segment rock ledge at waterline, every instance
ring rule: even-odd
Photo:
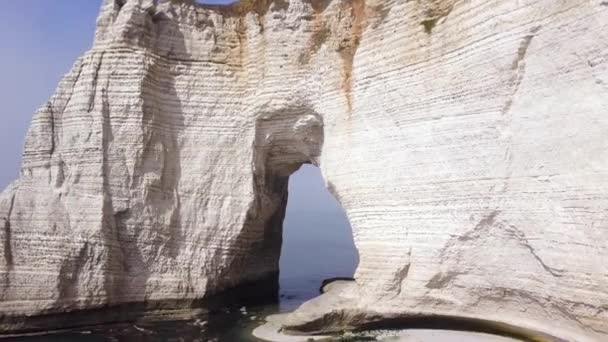
[[[302,0],[248,1],[229,7],[201,6],[185,0],[104,0],[98,21],[94,47],[74,64],[53,96],[34,116],[25,145],[21,175],[0,197],[0,307],[3,331],[36,329],[35,319],[70,312],[139,303],[174,303],[178,308],[238,285],[277,275],[288,176],[304,162],[320,166],[328,187],[346,210],[360,256],[355,286],[333,303],[344,321],[319,325],[329,312],[302,313],[306,305],[288,319],[290,330],[329,332],[351,324],[349,312],[370,313],[369,318],[435,314],[483,318],[545,332],[570,340],[604,340],[608,336],[608,5],[600,0],[468,1],[460,0]]]

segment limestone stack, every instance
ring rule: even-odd
[[[104,0],[93,46],[61,81],[54,96],[34,115],[24,149],[21,176],[0,196],[0,307],[3,331],[43,327],[46,318],[65,313],[141,303],[182,307],[237,286],[277,276],[288,176],[304,162],[320,166],[329,189],[346,209],[360,257],[355,284],[335,298],[327,312],[313,311],[308,303],[290,317],[290,329],[324,331],[363,324],[387,317],[418,315],[452,315],[493,320],[553,334],[567,340],[596,341],[608,339],[608,2],[598,0],[258,0],[225,7],[199,5],[190,0]]]

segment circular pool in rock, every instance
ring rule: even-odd
[[[271,342],[300,342],[323,341],[388,341],[419,342],[520,342],[524,340],[503,336],[477,332],[451,330],[423,329],[387,330],[374,330],[356,333],[347,333],[340,336],[295,336],[283,334],[279,331],[279,327],[271,323],[267,323],[254,330],[253,335],[261,340]]]

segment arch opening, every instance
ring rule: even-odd
[[[279,265],[280,271],[279,279],[280,285],[280,311],[292,311],[302,303],[318,295],[324,282],[331,279],[352,279],[359,260],[358,253],[355,247],[351,227],[344,211],[338,202],[326,188],[319,168],[309,164],[304,164],[289,177],[289,193],[286,213],[283,225],[283,240]]]
[[[256,236],[249,248],[247,257],[239,271],[240,279],[262,280],[275,278],[278,290],[274,292],[281,312],[293,311],[302,303],[320,295],[323,286],[331,279],[352,279],[359,261],[352,231],[345,213],[338,201],[326,186],[319,167],[324,144],[325,128],[323,117],[311,104],[296,97],[288,102],[276,101],[264,102],[261,107],[252,109],[256,115],[252,162],[253,186],[255,200],[249,208],[245,228],[241,236]]]

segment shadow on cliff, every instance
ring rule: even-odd
[[[233,289],[237,298],[250,304],[258,304],[279,303],[279,264],[283,242],[284,224],[288,199],[288,188],[290,176],[305,163],[315,164],[320,154],[324,138],[322,117],[310,106],[297,100],[293,101],[278,108],[263,106],[251,109],[255,122],[255,132],[252,150],[251,170],[254,199],[247,210],[244,225],[231,243],[235,246],[240,246],[247,251],[233,257],[217,278],[225,282],[230,279],[245,280],[245,284]],[[235,273],[241,276],[234,277]]]
[[[176,88],[178,73],[172,67],[171,56],[154,56],[155,39],[151,39],[148,48],[154,58],[141,57],[146,72],[141,82],[141,131],[137,137],[122,136],[121,139],[137,140],[139,145],[128,186],[129,203],[124,209],[112,204],[111,189],[106,190],[107,198],[104,213],[104,237],[108,252],[104,285],[110,307],[115,303],[133,303],[119,306],[125,310],[114,310],[121,320],[136,319],[149,310],[176,307],[173,301],[150,301],[146,295],[151,273],[160,278],[154,286],[163,286],[165,272],[179,268],[177,259],[183,237],[182,223],[180,216],[181,204],[179,186],[182,173],[179,137],[184,128],[184,115],[181,101]],[[173,32],[171,42],[176,50],[186,51],[184,38],[176,22],[163,15],[151,17],[149,13],[141,13],[146,16],[151,29],[156,33],[162,28]],[[134,114],[128,108],[121,113],[108,112],[107,144],[114,143],[119,150],[123,141],[113,142],[113,131],[120,131],[120,125],[110,125],[110,118],[121,117],[125,121]],[[113,161],[104,158],[104,177],[108,179],[108,173]]]

